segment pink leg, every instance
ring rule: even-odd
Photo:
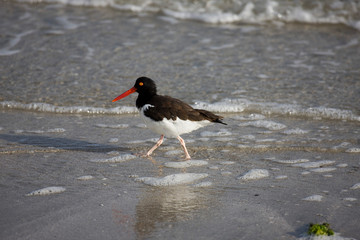
[[[185,160],[190,160],[191,158],[189,154],[185,145],[185,141],[179,136],[176,138],[179,140],[182,147],[185,153]]]
[[[155,145],[147,152],[146,156],[149,157],[155,149],[156,149],[163,143],[164,135],[161,135],[160,139],[159,139]]]

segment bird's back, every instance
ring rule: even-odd
[[[160,121],[165,118],[169,120],[175,120],[178,118],[182,120],[199,121],[203,121],[208,120],[206,121],[212,122],[226,124],[221,121],[223,117],[202,109],[195,109],[178,99],[167,96],[155,95],[148,101],[148,105],[154,106],[147,108],[143,115],[150,117],[153,121]]]

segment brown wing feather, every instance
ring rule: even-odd
[[[156,95],[148,103],[152,105],[155,105],[155,107],[148,108],[145,113],[147,116],[151,114],[151,116],[155,121],[159,121],[163,119],[163,117],[174,120],[178,117],[183,120],[188,119],[192,121],[197,121],[208,120],[214,122],[225,124],[220,120],[224,118],[214,114],[208,111],[200,109],[194,109],[189,105],[177,99],[168,96],[164,96]]]

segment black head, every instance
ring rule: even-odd
[[[134,88],[136,88],[136,92],[137,92],[141,95],[147,95],[149,96],[156,95],[157,91],[155,82],[151,79],[146,77],[141,77],[137,79],[135,83]]]
[[[156,95],[156,86],[154,82],[154,81],[149,78],[145,77],[141,77],[136,80],[136,81],[135,85],[130,89],[120,95],[111,101],[113,102],[117,101],[135,92],[138,92],[139,94],[137,102],[137,106],[138,104],[138,100],[141,102],[146,102],[146,100]]]

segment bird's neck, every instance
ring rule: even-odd
[[[139,94],[137,99],[136,102],[136,106],[139,110],[141,108],[146,104],[148,104],[151,99],[155,96],[156,96],[156,92],[155,94],[145,94],[141,93],[143,94]]]

